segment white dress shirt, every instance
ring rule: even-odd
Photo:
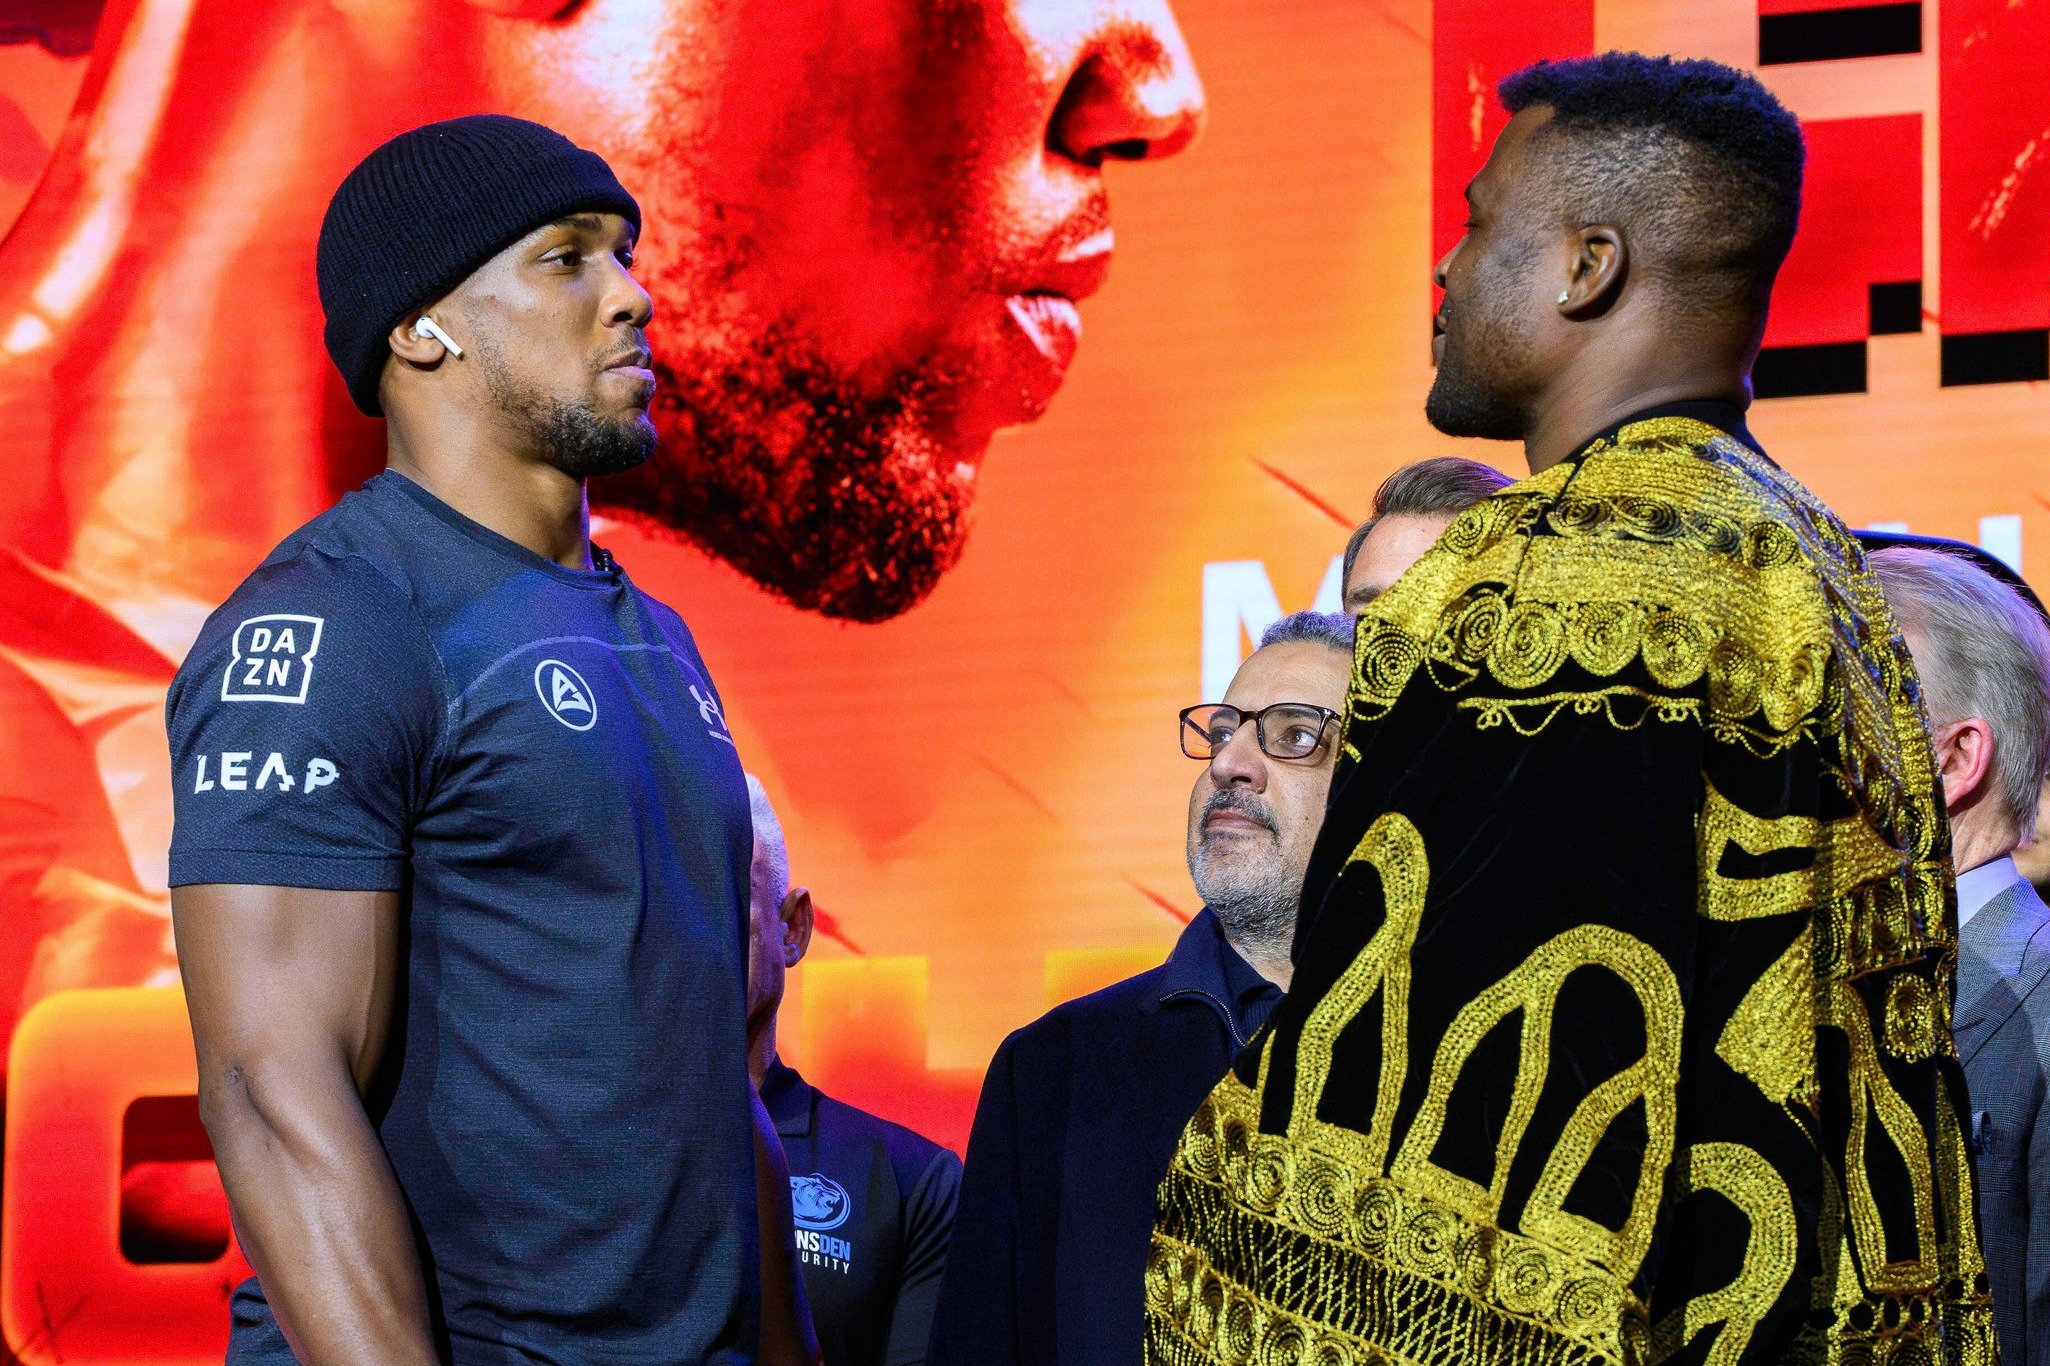
[[[2011,856],[2004,856],[1958,874],[1956,881],[1959,929],[1963,928],[1975,914],[1995,897],[2022,879]]]

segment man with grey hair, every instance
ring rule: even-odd
[[[1878,551],[1870,559],[1921,678],[1953,843],[1959,922],[1955,1036],[1972,1100],[1972,1148],[1978,1153],[1980,1231],[2003,1361],[2028,1366],[2050,1366],[2050,1082],[2050,934],[2050,909],[2016,867],[2011,851],[2032,837],[2050,754],[2050,625],[2018,592],[1959,555],[1902,546]]]
[[[1459,514],[1513,482],[1507,475],[1481,462],[1455,455],[1415,461],[1396,470],[1376,489],[1372,517],[1353,532],[1345,549],[1342,568],[1343,599],[1346,612],[1358,615],[1427,551]]]
[[[1181,713],[1181,748],[1203,764],[1190,793],[1187,862],[1205,908],[1190,921],[1163,966],[1063,1005],[1007,1038],[990,1065],[970,1141],[960,1209],[929,1360],[937,1366],[1128,1366],[1141,1355],[1144,1275],[1156,1190],[1187,1118],[1269,1016],[1292,977],[1290,954],[1298,896],[1329,789],[1354,638],[1350,617],[1303,612],[1270,626],[1221,699]]]
[[[933,1311],[948,1250],[961,1174],[959,1158],[924,1136],[823,1094],[777,1056],[776,1022],[789,970],[805,957],[816,917],[809,889],[791,884],[789,855],[781,823],[759,779],[747,774],[755,840],[751,865],[747,1014],[748,1064],[788,1161],[797,1256],[824,1366],[916,1366],[925,1361]]]

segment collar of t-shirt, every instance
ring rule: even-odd
[[[617,587],[625,573],[608,551],[593,542],[589,543],[591,569],[574,569],[540,555],[456,510],[420,485],[395,470],[386,469],[365,482],[363,490],[374,495],[401,496],[471,540],[497,554],[567,584],[584,589],[609,589]]]
[[[765,1073],[760,1089],[762,1101],[780,1137],[808,1136],[812,1128],[815,1091],[796,1070],[786,1065],[779,1059],[772,1060]]]
[[[2011,856],[2004,856],[1958,874],[1956,881],[1959,925],[1960,929],[1997,896],[2022,879]]]
[[[1684,418],[1703,423],[1728,434],[1761,456],[1765,454],[1746,426],[1744,409],[1724,398],[1678,401],[1660,404],[1635,413],[1592,437],[1581,447],[1582,451],[1597,441],[1616,439],[1623,428],[1636,423],[1667,417]]]

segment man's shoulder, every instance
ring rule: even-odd
[[[241,666],[234,680],[223,685],[222,699],[307,702],[314,677],[373,663],[384,672],[437,674],[438,669],[413,591],[394,552],[397,538],[390,529],[347,498],[285,538],[208,617],[179,669],[172,690],[173,704],[197,678]]]
[[[405,610],[409,596],[403,567],[407,560],[405,538],[373,508],[364,491],[352,492],[284,538],[259,563],[213,615],[210,625],[251,607],[273,607],[297,594],[309,594],[332,603],[371,612]]]
[[[818,1099],[817,1120],[821,1137],[846,1143],[849,1139],[871,1145],[884,1156],[898,1176],[900,1186],[908,1190],[912,1184],[936,1167],[943,1173],[949,1170],[958,1176],[961,1165],[959,1157],[943,1145],[908,1127],[814,1089]]]
[[[1748,658],[1805,659],[1804,669],[1839,645],[1835,604],[1872,598],[1855,536],[1812,492],[1758,451],[1728,433],[1691,418],[1660,418],[1626,425],[1613,441],[1597,442],[1581,458],[1541,518],[1543,534],[1534,535],[1512,591],[1525,602],[1631,604],[1637,611],[1622,624],[1677,649],[1686,673],[1713,641]]]
[[[294,537],[271,554],[210,614],[180,672],[213,667],[212,654],[232,645],[239,657],[250,644],[259,653],[278,646],[311,660],[339,621],[363,623],[380,632],[403,630],[418,623],[407,594],[370,556],[348,546]]]
[[[1147,1003],[1157,1002],[1167,965],[1163,964],[1062,1003],[1017,1030],[1006,1041],[1006,1048],[1014,1052],[1039,1053],[1070,1050],[1079,1038],[1089,1042],[1108,1029],[1136,1029],[1147,1015]]]
[[[401,490],[402,476],[388,472],[347,493],[280,541],[258,568],[302,560],[311,555],[338,561],[362,558],[390,573],[440,549],[420,544],[433,522]]]
[[[1546,518],[1548,529],[1563,541],[1596,540],[1627,548],[1634,557],[1705,557],[1737,570],[1767,570],[1821,557],[1825,540],[1832,555],[1847,549],[1850,535],[1815,495],[1766,456],[1726,432],[1691,418],[1658,418],[1626,425],[1614,440],[1598,442],[1578,459]]]
[[[1960,957],[1973,959],[1985,974],[1976,980],[1997,983],[1996,992],[2017,1006],[2003,1027],[2019,1028],[2035,1035],[2045,1049],[2050,1049],[2050,906],[2032,883],[2019,879],[1993,897],[1957,934]],[[1973,1004],[1959,999],[1960,1015],[1969,1013]]]

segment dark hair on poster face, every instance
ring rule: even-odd
[[[1538,138],[1556,142],[1554,175],[1566,208],[1583,222],[1609,222],[1637,236],[1653,270],[1699,283],[1696,296],[1742,294],[1761,307],[1797,229],[1806,148],[1797,118],[1753,76],[1718,63],[1611,51],[1586,58],[1538,62],[1503,79],[1498,92],[1510,114],[1546,107],[1553,116]]]

